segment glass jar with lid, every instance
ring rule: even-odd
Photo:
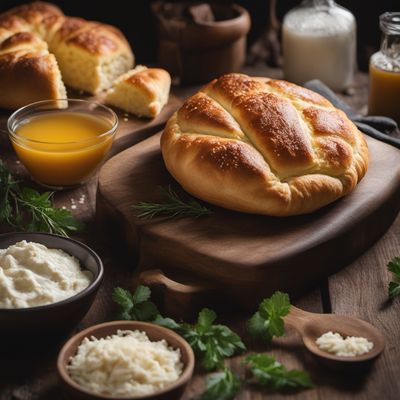
[[[284,17],[282,31],[284,73],[285,79],[300,84],[312,79],[320,79],[332,89],[339,91],[346,89],[352,84],[356,65],[356,22],[352,13],[346,9],[338,5],[332,0],[303,0],[301,5],[289,11]]]
[[[395,119],[398,124],[400,124],[400,12],[386,12],[380,16],[380,27],[383,34],[380,51],[372,55],[370,62],[370,69],[369,110],[369,114],[384,115]]]

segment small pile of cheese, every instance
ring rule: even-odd
[[[316,343],[320,349],[329,353],[339,356],[347,357],[351,357],[361,355],[369,352],[373,347],[373,343],[368,341],[365,337],[359,337],[349,336],[344,338],[338,333],[334,333],[330,331],[320,336],[316,341]]]
[[[23,240],[5,249],[0,249],[0,308],[22,308],[38,306],[54,303],[70,297],[87,288],[92,279],[91,271],[82,271],[78,260],[74,257],[59,249],[50,249],[41,244]]]
[[[125,330],[118,330],[116,334],[99,339],[95,337],[85,338],[79,346],[76,354],[71,358],[67,368],[71,378],[84,388],[94,393],[118,397],[123,396],[142,396],[152,394],[162,389],[178,379],[182,372],[183,367],[180,350],[169,347],[165,340],[154,342],[150,341],[145,332]]]

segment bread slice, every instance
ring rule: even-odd
[[[154,117],[158,115],[168,100],[171,82],[171,78],[168,72],[162,69],[156,68],[149,68],[139,65],[134,69],[129,71],[121,76],[114,82],[113,86],[107,93],[105,100],[107,104],[117,107],[127,112],[142,117]]]
[[[50,50],[56,57],[59,64],[64,82],[70,87],[88,92],[92,94],[96,94],[103,90],[110,88],[116,78],[130,69],[134,64],[133,55],[128,44],[120,31],[111,26],[72,17],[66,17],[63,23],[53,37],[49,46]]]

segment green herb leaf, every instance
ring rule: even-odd
[[[233,356],[236,353],[244,351],[246,348],[240,337],[225,325],[213,324],[216,318],[215,312],[205,308],[199,314],[197,323],[195,325],[183,324],[180,327],[180,334],[188,341],[202,365],[207,370],[212,370],[222,366],[224,358]]]
[[[268,342],[272,340],[273,336],[282,336],[284,333],[284,322],[282,317],[288,314],[290,310],[290,303],[289,296],[285,293],[279,292],[275,292],[271,297],[263,300],[260,305],[258,310],[248,322],[247,325],[248,332],[253,336],[261,338]]]
[[[274,391],[280,391],[290,389],[297,389],[310,388],[314,387],[311,379],[307,372],[298,370],[288,370],[273,357],[265,354],[255,354],[247,357],[244,362],[250,369],[253,376],[258,383]]]
[[[391,281],[389,284],[389,297],[392,299],[400,295],[400,283],[395,282]]]
[[[53,207],[51,199],[53,195],[51,192],[40,193],[33,189],[21,186],[20,182],[14,180],[11,174],[5,166],[0,161],[0,223],[6,223],[15,228],[23,230],[53,233],[68,237],[68,233],[77,231],[82,229],[83,225],[75,219],[68,210]]]
[[[139,285],[136,289],[133,295],[128,290],[118,287],[114,288],[112,295],[112,300],[120,306],[119,317],[123,319],[138,321],[153,321],[159,313],[156,305],[149,300],[151,293],[150,289],[146,286]]]
[[[131,312],[131,316],[133,320],[144,321],[153,321],[159,314],[159,312],[155,304],[150,301],[143,301],[145,302],[136,303],[134,306],[133,310]]]
[[[160,316],[162,315],[157,315],[153,322],[154,323],[156,324],[175,331],[178,333],[179,333],[181,329],[181,325],[171,318],[165,317]]]
[[[134,304],[136,304],[144,302],[148,300],[150,300],[149,299],[151,295],[151,291],[149,287],[143,285],[139,285],[136,289],[134,294],[133,296],[133,300]]]
[[[164,216],[169,218],[190,217],[198,218],[198,217],[211,214],[212,212],[204,206],[195,200],[185,202],[178,197],[177,193],[169,185],[167,190],[161,188],[165,198],[165,202],[163,203],[140,202],[136,205],[132,206],[138,218],[150,219],[156,216]]]
[[[389,271],[393,273],[394,280],[389,283],[388,292],[389,290],[389,298],[392,299],[400,295],[400,257],[395,257],[388,263],[387,267]]]
[[[127,290],[120,287],[115,287],[112,294],[112,300],[126,310],[130,311],[133,307],[134,303],[133,298],[130,292]]]
[[[207,381],[206,387],[206,391],[200,396],[199,400],[233,400],[240,390],[241,386],[241,382],[239,378],[232,373],[232,371],[225,367],[222,372],[215,373],[210,376]]]

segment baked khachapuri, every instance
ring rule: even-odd
[[[241,74],[228,74],[214,80],[185,102],[181,108],[169,119],[161,138],[161,149],[167,169],[186,191],[200,199],[225,208],[244,212],[277,216],[299,215],[312,212],[351,192],[366,173],[368,165],[368,148],[362,134],[341,110],[336,109],[329,101],[314,92],[282,80],[248,76]]]
[[[0,107],[14,109],[35,101],[46,99],[66,98],[65,84],[72,88],[94,94],[110,87],[115,79],[133,67],[134,57],[128,42],[120,31],[112,26],[75,17],[68,17],[55,5],[44,2],[33,2],[22,5],[0,14]]]

